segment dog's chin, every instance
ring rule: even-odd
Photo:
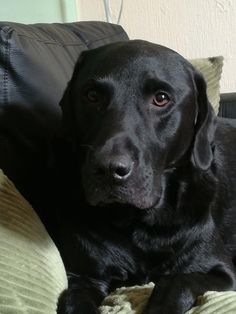
[[[137,198],[128,198],[130,197],[124,198],[126,197],[121,198],[114,195],[110,195],[110,196],[105,198],[95,199],[88,198],[87,201],[93,206],[107,207],[111,206],[112,208],[114,205],[118,206],[127,207],[125,206],[135,208],[141,210],[148,210],[154,208],[159,203],[160,199],[160,197],[158,197],[154,200],[148,199],[150,198],[144,199],[146,198],[141,199]]]

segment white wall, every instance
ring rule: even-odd
[[[124,0],[123,11],[120,24],[124,27],[130,38],[139,38],[165,45],[179,52],[187,58],[205,57],[219,55],[223,55],[225,59],[222,79],[221,82],[221,92],[225,92],[236,91],[236,0],[133,0]],[[104,5],[102,0],[77,0],[77,15],[79,20],[105,20]],[[110,0],[113,17],[117,16],[120,0]]]

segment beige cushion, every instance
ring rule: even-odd
[[[106,298],[101,307],[101,314],[142,314],[143,309],[144,309],[148,299],[151,295],[154,284],[150,282],[150,284],[143,286],[137,286],[126,288],[122,288],[118,289],[113,293]],[[197,305],[185,314],[236,314],[236,292],[231,291],[223,292],[214,292],[210,291],[205,293],[204,295],[198,298]]]
[[[207,94],[210,102],[213,107],[216,114],[218,114],[219,109],[220,91],[220,81],[222,72],[223,64],[223,57],[221,56],[217,56],[215,57],[205,58],[193,59],[189,60],[195,68],[201,72],[207,83]]]
[[[56,314],[57,300],[60,293],[66,288],[67,284],[66,275],[62,261],[58,251],[38,217],[29,204],[20,194],[12,183],[0,170],[0,314]]]

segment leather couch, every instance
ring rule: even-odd
[[[236,92],[231,92],[233,93],[227,93],[221,94],[220,102],[220,106],[218,116],[227,118],[231,118],[236,119]]]

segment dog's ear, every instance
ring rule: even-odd
[[[62,120],[61,131],[64,136],[66,136],[72,134],[73,124],[74,126],[73,119],[73,112],[70,100],[71,92],[72,78],[68,83],[63,95],[60,101],[59,106],[61,107],[62,111]]]
[[[194,70],[194,80],[196,95],[196,107],[195,130],[195,136],[192,155],[192,161],[195,167],[199,168],[202,170],[207,170],[210,166],[212,162],[213,158],[214,137],[215,129],[215,117],[212,106],[210,104],[207,96],[206,87],[206,83],[202,75],[198,72]]]
[[[63,136],[69,138],[67,139],[72,138],[74,134],[76,134],[74,129],[76,124],[75,121],[75,114],[73,104],[72,95],[72,91],[73,85],[76,79],[78,79],[78,75],[79,69],[84,58],[84,52],[82,52],[76,64],[71,78],[67,85],[67,86],[61,99],[59,103],[60,108],[61,106],[62,112],[62,117],[61,134],[63,134]]]

